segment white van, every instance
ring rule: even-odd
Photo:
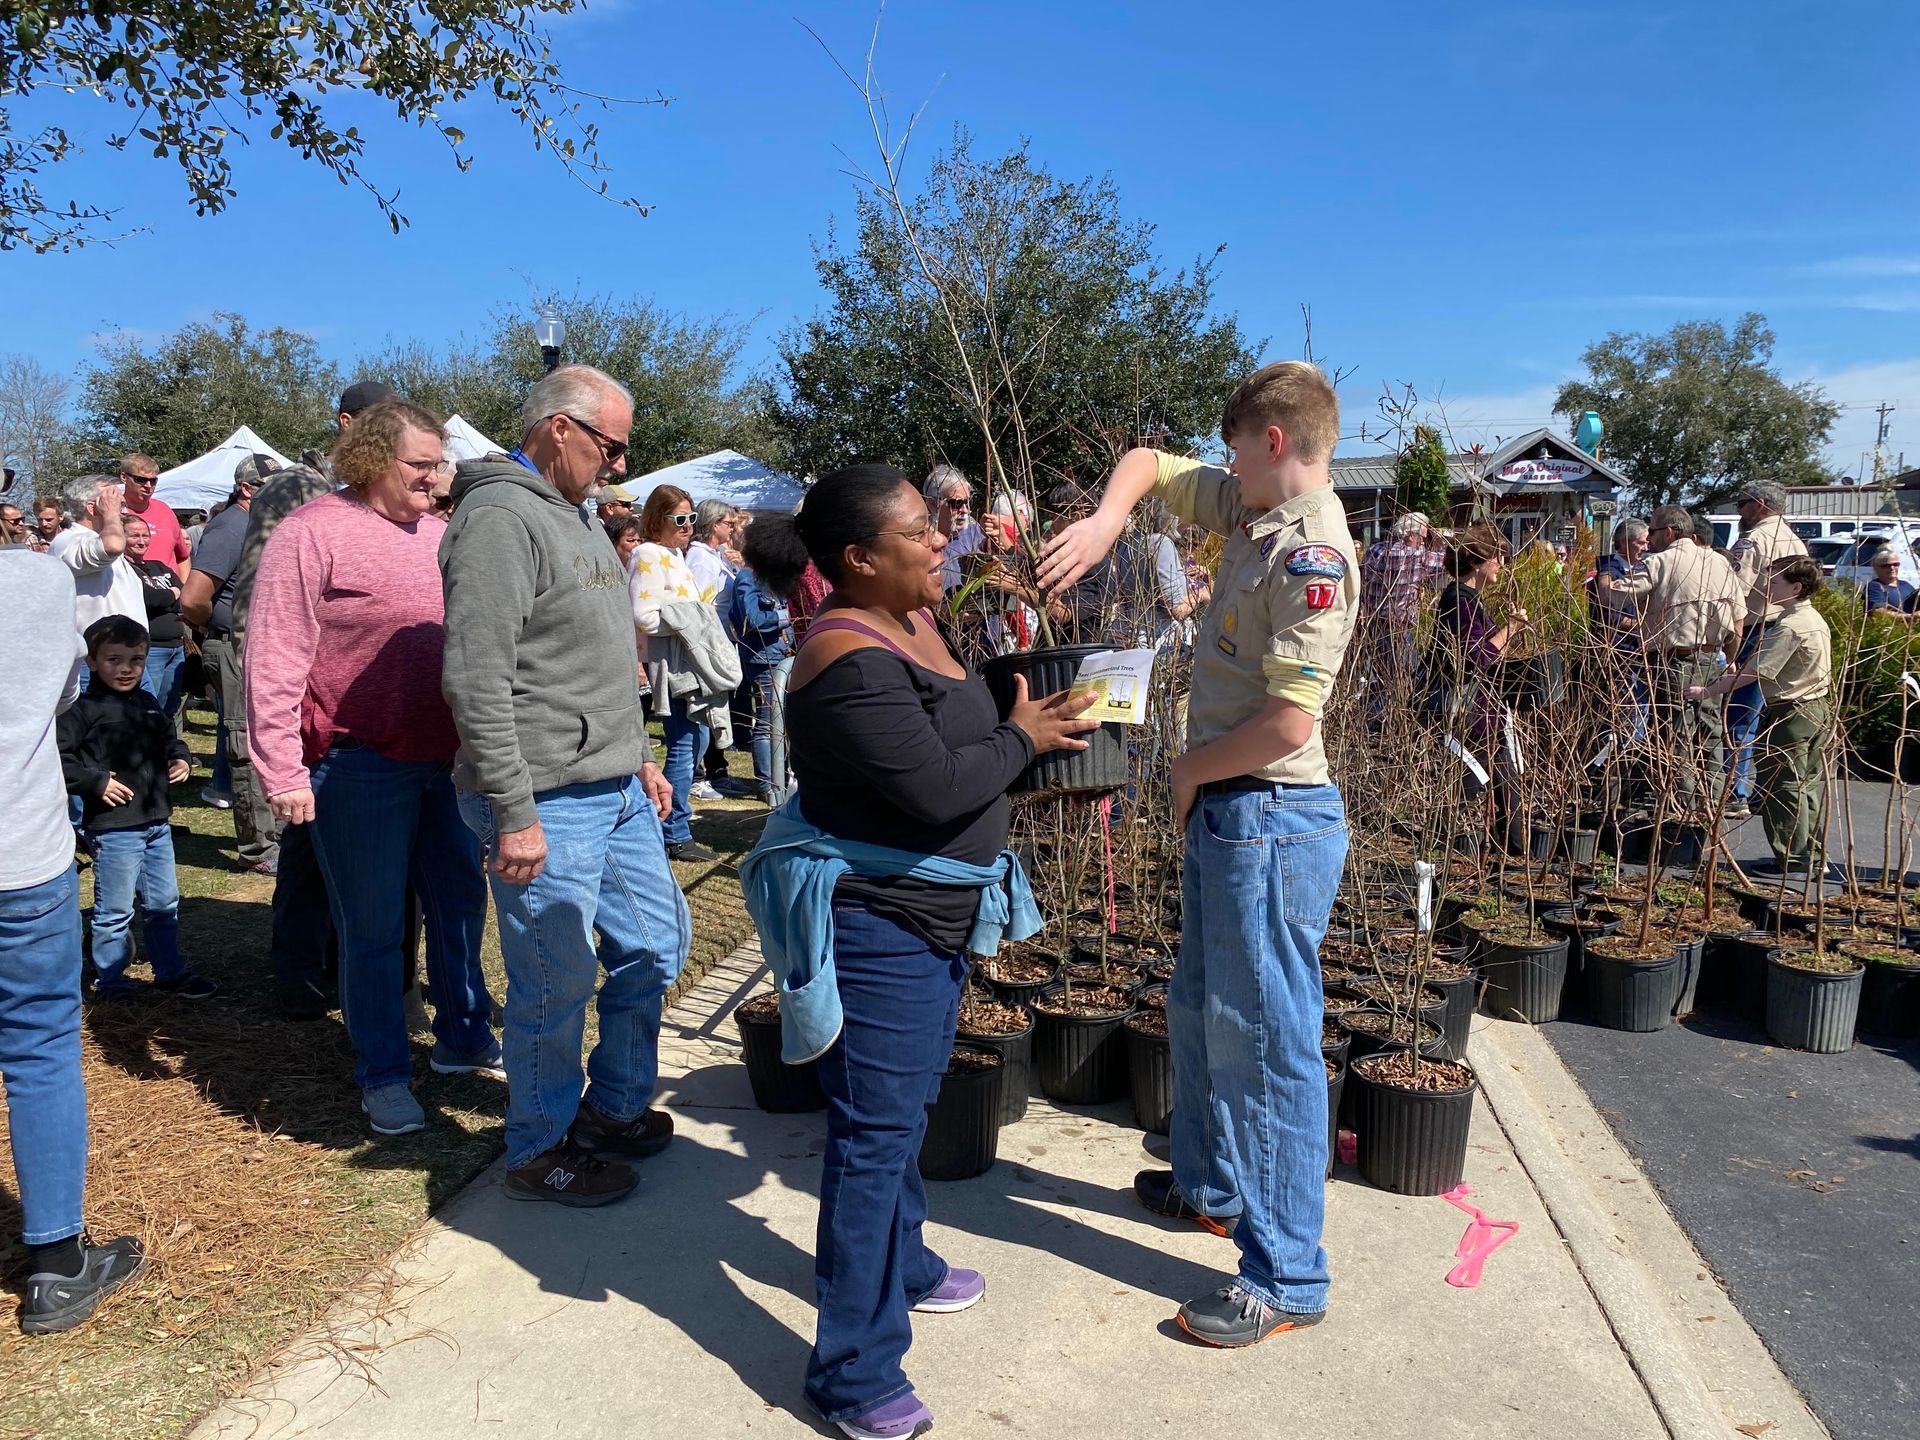
[[[1910,536],[1920,532],[1920,519],[1875,514],[1843,516],[1785,516],[1789,529],[1805,542],[1828,539],[1852,539],[1857,535],[1867,533],[1887,534],[1904,529]],[[1739,517],[1737,513],[1711,515],[1707,517],[1713,527],[1715,548],[1728,549],[1739,536]]]

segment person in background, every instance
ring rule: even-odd
[[[1771,867],[1761,861],[1747,868],[1776,874],[1811,869],[1824,842],[1825,739],[1831,725],[1831,630],[1810,599],[1824,584],[1819,564],[1807,555],[1786,554],[1771,562],[1765,603],[1780,611],[1744,661],[1711,683],[1689,688],[1688,699],[1699,700],[1732,693],[1751,683],[1762,687],[1766,722],[1760,733],[1754,761],[1760,814],[1773,855]]]
[[[603,526],[619,560],[623,570],[630,570],[633,553],[642,541],[638,519],[630,514],[622,518],[603,521]]]
[[[153,498],[158,479],[158,465],[151,456],[133,452],[120,461],[119,478],[124,489],[125,517],[143,517],[150,529],[149,557],[169,566],[183,583],[191,571],[191,547],[173,509]]]
[[[271,875],[277,873],[280,827],[258,786],[247,744],[242,651],[232,638],[234,587],[245,554],[250,508],[261,485],[279,467],[269,457],[248,455],[235,465],[235,489],[225,510],[207,523],[192,570],[182,589],[181,612],[186,622],[205,631],[202,656],[214,675],[222,747],[226,755],[239,865],[248,872]]]
[[[596,513],[601,521],[608,524],[620,520],[633,518],[636,494],[624,484],[607,484],[601,486],[595,495]]]
[[[145,517],[130,514],[125,517],[126,560],[142,581],[149,643],[142,685],[158,702],[171,723],[177,721],[184,699],[185,628],[180,615],[181,580],[167,562],[151,557],[152,532]]]
[[[1113,604],[1127,643],[1162,650],[1180,636],[1183,625],[1209,601],[1211,587],[1204,579],[1197,587],[1188,580],[1176,540],[1180,523],[1162,503],[1151,498],[1140,507],[1137,526],[1126,531],[1114,547],[1110,584],[1125,579]]]
[[[28,1335],[66,1332],[87,1320],[105,1297],[140,1277],[146,1264],[141,1242],[129,1236],[97,1244],[86,1235],[83,1210],[88,1153],[88,1122],[81,1031],[82,926],[73,828],[68,820],[56,719],[78,696],[75,660],[85,647],[72,622],[77,598],[70,568],[20,545],[0,551],[0,674],[0,816],[5,816],[5,843],[0,846],[0,1056],[0,1088],[4,1089],[26,1277],[18,1324]]]
[[[957,467],[945,463],[934,466],[922,487],[929,519],[946,542],[942,557],[942,593],[950,594],[965,582],[961,559],[981,549],[986,540],[982,528],[971,519],[972,490],[970,481]]]
[[[686,562],[702,594],[710,595],[713,609],[724,628],[727,623],[734,584],[740,561],[734,545],[737,529],[737,510],[726,501],[710,498],[696,503],[692,540],[685,553]],[[757,788],[749,782],[733,780],[728,769],[722,726],[710,728],[703,759],[704,779],[693,784],[690,798],[698,800],[752,797]],[[734,708],[730,703],[728,732]]]
[[[393,400],[364,411],[330,457],[345,490],[303,504],[279,523],[261,558],[253,591],[246,694],[253,765],[277,820],[310,826],[339,938],[342,1013],[357,1053],[354,1078],[375,1135],[401,1135],[424,1129],[425,1113],[413,1093],[403,986],[407,887],[421,896],[435,1039],[433,1072],[505,1075],[479,956],[487,902],[479,844],[460,816],[450,775],[458,738],[441,688],[444,606],[437,555],[446,526],[431,510],[444,436],[437,418],[415,406]]]
[[[50,496],[40,496],[34,502],[34,514],[36,529],[44,545],[49,546],[67,524],[60,499]]]
[[[1872,561],[1872,575],[1865,586],[1865,602],[1868,613],[1891,616],[1905,620],[1913,619],[1917,593],[1914,585],[1900,577],[1900,557],[1888,546]]]
[[[754,776],[751,797],[766,803],[772,792],[772,723],[778,698],[774,692],[774,671],[793,651],[792,628],[784,595],[790,594],[804,563],[804,552],[797,562],[790,541],[797,538],[789,522],[749,528],[744,541],[744,563],[737,573],[729,601],[728,628],[737,640],[744,686],[752,689],[754,696],[751,747]]]
[[[695,774],[708,743],[708,720],[725,718],[725,707],[740,679],[737,653],[684,557],[690,545],[696,511],[689,496],[677,487],[661,484],[650,493],[640,515],[643,539],[633,558],[629,588],[635,630],[644,635],[654,710],[661,718],[666,749],[664,770],[674,796],[663,827],[668,853],[674,860],[704,863],[718,858],[716,853],[692,840],[690,801],[695,798]]]
[[[94,858],[95,896],[92,917],[93,994],[101,998],[126,997],[136,988],[126,971],[133,955],[132,928],[138,895],[143,954],[152,966],[154,991],[198,1001],[219,993],[217,983],[188,969],[178,943],[179,894],[170,820],[169,786],[187,779],[190,753],[155,699],[142,685],[148,637],[145,626],[117,614],[95,622],[85,634],[90,683],[84,695],[58,719],[58,742],[67,790],[83,802],[83,831]]]
[[[1808,554],[1805,543],[1781,518],[1787,504],[1785,488],[1769,481],[1746,485],[1737,498],[1741,533],[1728,554],[1747,593],[1747,610],[1736,668],[1743,667],[1758,644],[1766,624],[1779,617],[1780,609],[1768,600],[1773,561],[1787,556]],[[1752,745],[1764,713],[1763,688],[1754,681],[1732,692],[1726,711],[1726,727],[1735,747],[1726,762],[1735,774],[1727,814],[1735,816],[1749,814],[1752,771]]]
[[[810,557],[835,588],[800,646],[787,703],[800,796],[776,813],[742,871],[742,888],[781,992],[783,1059],[814,1062],[828,1105],[815,1260],[818,1322],[804,1393],[815,1414],[854,1440],[919,1436],[933,1419],[902,1370],[914,1313],[957,1313],[985,1297],[981,1273],[949,1265],[926,1244],[927,1195],[916,1162],[953,1040],[967,952],[994,953],[1002,928],[1014,939],[1039,928],[1026,878],[1008,850],[1008,788],[1037,753],[1084,748],[1092,693],[1029,700],[1022,680],[1005,721],[983,682],[964,665],[936,623],[944,539],[908,477],[886,465],[857,465],[831,473],[814,485],[796,522]]]
[[[95,621],[110,615],[125,616],[145,628],[146,608],[141,578],[125,558],[126,540],[120,487],[108,476],[87,474],[67,484],[61,492],[62,505],[71,523],[50,542],[49,553],[68,567],[73,576],[76,598],[74,622],[76,635],[83,635]],[[78,682],[85,663],[76,666],[75,677]]]
[[[24,513],[19,506],[7,503],[0,505],[0,532],[8,537],[3,543],[10,545],[22,545],[44,552],[45,543],[34,528],[28,524]],[[4,472],[8,485],[12,483],[13,471],[9,469]]]
[[[667,862],[660,824],[673,796],[651,754],[635,682],[632,610],[612,549],[583,506],[596,484],[623,474],[634,401],[626,389],[601,371],[570,364],[534,383],[523,405],[521,443],[511,455],[464,462],[455,483],[456,506],[440,554],[446,606],[443,685],[461,742],[454,775],[463,817],[491,856],[490,879],[507,979],[505,1057],[508,1080],[505,1193],[512,1199],[587,1206],[616,1202],[638,1184],[630,1163],[664,1150],[674,1134],[670,1115],[649,1107],[657,1079],[659,1030],[665,995],[689,953],[690,915]],[[598,1034],[583,1098],[580,1063],[586,1008],[598,981]]]

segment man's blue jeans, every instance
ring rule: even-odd
[[[91,951],[98,988],[108,990],[127,986],[126,968],[132,957],[132,931],[137,893],[144,954],[157,981],[178,978],[186,967],[177,942],[179,897],[170,823],[164,822],[125,830],[89,830],[88,839],[94,858],[94,896]]]
[[[1241,1217],[1233,1235],[1241,1253],[1238,1282],[1245,1291],[1280,1311],[1313,1312],[1325,1309],[1329,1274],[1321,1242],[1326,1162],[1326,1081],[1319,1045],[1323,1004],[1317,952],[1343,868],[1348,839],[1340,791],[1329,785],[1202,795],[1189,818],[1186,832],[1181,951],[1166,1003],[1174,1077],[1174,1105],[1170,1137],[1175,1180],[1184,1197],[1204,1214]]]
[[[183,701],[184,667],[184,646],[175,645],[151,645],[148,650],[142,680],[143,687],[153,696],[170,719],[178,715]]]
[[[836,981],[844,1015],[843,1034],[815,1065],[829,1104],[816,1246],[817,1336],[805,1383],[806,1400],[829,1424],[864,1412],[910,1389],[900,1364],[911,1342],[910,1308],[945,1281],[948,1266],[922,1240],[928,1205],[917,1159],[953,1040],[965,961],[961,953],[935,951],[919,936],[861,904],[837,903],[834,908]]]
[[[461,1055],[474,1055],[491,1045],[491,1001],[479,961],[486,906],[479,845],[459,814],[448,764],[395,762],[368,748],[335,746],[312,769],[316,813],[311,833],[339,939],[339,988],[343,1018],[356,1050],[355,1083],[363,1089],[410,1081],[412,1069],[402,984],[408,883],[421,899],[435,1038]]]
[[[1726,722],[1730,740],[1726,766],[1733,771],[1730,801],[1745,803],[1750,799],[1753,774],[1753,748],[1762,724],[1765,708],[1759,684],[1755,681],[1728,692]],[[1765,628],[1764,623],[1748,627],[1734,663],[1736,670],[1751,657]]]
[[[699,760],[705,754],[708,742],[708,727],[689,718],[689,702],[684,698],[674,700],[662,718],[665,754],[662,767],[673,790],[672,805],[664,826],[665,844],[678,845],[691,841],[691,807],[689,794]]]
[[[659,818],[636,777],[629,776],[541,791],[533,798],[549,852],[541,872],[529,885],[508,885],[489,869],[508,983],[504,1043],[509,1089],[506,1124],[507,1164],[519,1169],[559,1141],[575,1118],[582,1097],[581,1060],[586,1005],[603,968],[597,1004],[599,1039],[587,1063],[586,1101],[615,1121],[631,1120],[644,1112],[656,1088],[660,1023],[665,993],[683,966],[690,944],[690,915],[666,859]],[[458,796],[462,816],[490,852],[497,832],[493,807],[483,797],[463,790]]]
[[[86,1101],[81,1062],[81,931],[77,874],[71,864],[61,875],[33,887],[0,891],[0,1058],[25,1244],[50,1244],[81,1233],[88,1138]]]

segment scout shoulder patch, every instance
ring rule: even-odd
[[[1305,589],[1308,608],[1314,610],[1325,610],[1331,608],[1337,593],[1337,584],[1331,580],[1318,578],[1308,582]]]
[[[1338,581],[1346,575],[1345,558],[1335,546],[1324,543],[1311,543],[1294,548],[1288,553],[1284,562],[1286,573],[1295,576],[1315,576]]]

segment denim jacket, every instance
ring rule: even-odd
[[[994,865],[984,866],[842,839],[824,833],[803,817],[796,797],[772,813],[757,844],[739,867],[746,907],[755,924],[780,997],[783,1061],[803,1064],[826,1052],[839,1036],[843,1019],[833,960],[833,893],[840,877],[849,871],[867,877],[910,877],[938,884],[980,887],[980,901],[966,949],[979,955],[993,955],[1002,939],[1019,940],[1038,932],[1043,923],[1023,869],[1011,851],[1003,851]]]
[[[736,638],[743,665],[774,666],[793,652],[788,635],[789,620],[786,608],[758,579],[751,569],[743,567],[737,574],[729,601],[728,618],[729,627]]]

